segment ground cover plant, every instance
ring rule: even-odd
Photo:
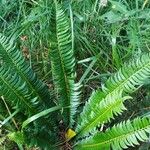
[[[150,123],[149,110],[149,87],[150,65],[149,40],[149,5],[148,1],[108,1],[89,0],[88,2],[80,1],[33,1],[29,2],[23,1],[18,2],[14,0],[9,2],[5,1],[1,1],[0,55],[0,120],[0,141],[1,149],[49,149],[104,150],[135,149],[149,149],[149,143]]]

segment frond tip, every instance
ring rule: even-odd
[[[77,150],[81,149],[79,150],[109,150],[111,149],[116,150],[120,150],[128,148],[130,146],[139,145],[139,141],[145,142],[144,141],[148,140],[148,136],[147,133],[150,133],[150,118],[143,117],[145,118],[137,118],[132,121],[132,123],[129,119],[127,122],[123,122],[114,126],[114,127],[107,129],[106,132],[102,132],[98,133],[91,137],[87,139],[82,141],[76,145],[75,144],[75,149]]]

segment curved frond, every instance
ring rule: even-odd
[[[92,94],[92,95],[89,100],[86,104],[79,118],[77,125],[76,131],[79,136],[79,137],[89,133],[91,131],[98,125],[100,125],[107,122],[112,118],[113,118],[115,114],[119,113],[119,114],[124,110],[123,103],[124,98],[123,98],[127,93],[131,93],[144,84],[144,81],[149,77],[150,73],[150,54],[145,54],[140,57],[136,60],[132,60],[129,64],[129,65],[126,64],[115,74],[106,81],[106,85],[104,87],[103,91],[99,91],[99,90]],[[122,94],[124,95],[119,95],[120,91],[124,92]],[[117,105],[119,101],[117,100],[120,100],[120,105],[121,106]],[[98,118],[103,118],[103,114],[104,116],[104,120]]]
[[[130,146],[139,145],[139,141],[144,142],[149,139],[147,133],[150,133],[150,118],[137,118],[132,121],[132,123],[129,119],[127,122],[123,122],[114,126],[114,127],[108,129],[104,132],[101,132],[97,133],[93,136],[85,140],[79,142],[75,147],[75,149],[86,150],[112,150],[120,150],[128,148]]]
[[[58,103],[63,106],[67,106],[71,107],[65,110],[64,110],[63,114],[65,122],[69,122],[71,126],[73,123],[73,115],[75,115],[74,111],[77,106],[79,92],[77,92],[79,88],[79,84],[75,84],[75,68],[74,70],[75,65],[75,61],[74,52],[72,46],[72,38],[70,26],[69,21],[63,9],[62,10],[62,6],[55,1],[55,6],[56,18],[55,22],[56,26],[54,27],[55,33],[55,34],[51,40],[51,52],[50,50],[51,62],[52,70],[54,81],[55,87],[58,92],[57,91],[58,97]]]
[[[33,97],[37,97],[40,100],[45,102],[46,103],[45,106],[46,106],[49,104],[50,107],[51,105],[50,101],[49,103],[50,97],[48,89],[44,83],[39,80],[31,68],[25,61],[25,59],[20,51],[16,49],[14,45],[13,44],[13,40],[8,38],[7,38],[1,34],[0,35],[0,59],[1,61],[9,66],[11,66],[12,70],[14,69],[14,72],[17,72],[20,76],[26,83],[28,87],[32,93]]]

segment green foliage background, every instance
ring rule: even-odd
[[[60,2],[69,18],[72,18],[72,28],[74,37],[72,45],[74,49],[77,64],[76,68],[76,77],[75,82],[81,82],[83,87],[82,90],[80,110],[86,101],[87,101],[93,90],[98,88],[115,72],[121,67],[122,67],[124,62],[128,62],[134,58],[139,58],[141,54],[149,52],[150,42],[150,1],[138,0],[133,1],[129,0],[110,1],[103,7],[100,0],[65,0]],[[53,74],[50,65],[50,53],[51,51],[50,46],[54,36],[53,28],[54,24],[54,2],[50,0],[27,1],[23,0],[0,0],[0,32],[7,36],[12,36],[12,39],[17,43],[16,47],[23,52],[26,60],[36,73],[41,80],[49,86],[49,91],[51,91],[51,100],[55,96],[52,78]],[[149,80],[146,80],[145,86],[133,94],[134,99],[131,101],[126,101],[125,106],[129,109],[123,113],[122,117],[119,116],[115,121],[106,124],[106,127],[110,127],[114,124],[129,118],[131,119],[149,112],[150,110],[150,104],[149,99],[150,95],[149,90]],[[1,98],[0,103],[0,120],[5,120],[10,115],[9,110],[12,114],[14,111],[8,103],[6,104]],[[10,131],[17,130],[14,121],[7,123],[4,129],[0,129],[0,137],[4,137]],[[16,146],[7,140],[0,142],[3,143],[2,148],[10,149]],[[28,118],[22,114],[18,114],[22,116],[21,121],[19,116],[14,119],[17,124]],[[46,102],[43,107],[49,108]],[[39,111],[42,107],[39,103],[40,106]],[[5,109],[7,105],[9,109]],[[26,132],[32,132],[31,130]]]

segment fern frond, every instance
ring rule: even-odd
[[[8,99],[11,100],[11,104],[13,107],[17,107],[20,110],[27,112],[35,112],[36,108],[38,104],[37,97],[31,98],[32,91],[28,91],[30,90],[28,89],[25,82],[19,77],[17,73],[12,73],[11,69],[5,69],[4,67],[0,67],[0,95],[3,96]]]
[[[20,51],[16,49],[14,45],[13,44],[13,40],[8,38],[7,38],[1,34],[0,35],[0,59],[1,61],[9,66],[11,66],[12,70],[13,68],[15,73],[16,71],[20,76],[26,83],[28,87],[33,93],[32,92],[33,97],[37,97],[40,100],[44,102],[46,107],[48,104],[48,108],[50,105],[51,107],[50,96],[48,89],[44,83],[40,81],[32,70],[30,66],[25,62],[25,59]]]
[[[130,146],[139,145],[139,141],[143,142],[149,139],[147,133],[150,133],[150,118],[146,118],[146,117],[144,118],[137,118],[132,121],[132,123],[129,119],[126,123],[125,121],[112,127],[112,128],[107,129],[105,132],[101,132],[97,133],[93,136],[85,140],[79,142],[75,147],[75,149],[86,150],[109,150],[111,149],[116,150],[120,150],[128,148]]]
[[[18,107],[23,113],[24,111],[26,116],[30,116],[41,111],[50,107],[54,106],[54,104],[51,100],[48,88],[47,87],[41,80],[39,80],[29,65],[25,60],[21,52],[14,47],[16,46],[13,46],[13,39],[6,38],[6,37],[1,34],[0,35],[0,68],[0,95],[3,95],[9,102],[13,107]],[[55,138],[56,141],[56,132],[54,132],[53,136],[51,133],[54,129],[57,130],[56,121],[49,116],[44,117],[46,118],[40,118],[39,121],[36,121],[28,127],[27,131],[22,131],[26,134],[26,138],[30,141],[28,143],[35,145],[36,144],[42,143],[42,142],[39,142],[39,136],[42,140],[43,137],[43,142],[44,143],[45,142],[48,146],[49,140],[50,139]],[[54,112],[56,113],[51,115],[57,117],[57,112]],[[32,137],[30,133],[32,129]],[[10,68],[12,69],[7,69]]]
[[[108,94],[106,97],[99,102],[95,103],[90,109],[90,114],[88,113],[89,111],[89,109],[84,110],[84,113],[81,114],[79,122],[81,123],[77,125],[77,127],[76,132],[79,133],[80,136],[82,136],[86,134],[91,131],[95,132],[94,131],[96,126],[100,124],[109,122],[111,120],[109,119],[114,119],[114,115],[117,116],[122,113],[126,109],[123,103],[123,102],[132,97],[127,96],[123,97],[122,95],[122,91],[117,91],[114,93]],[[100,94],[98,93],[97,92],[95,96],[95,92],[91,98],[91,101],[93,97],[94,98]],[[88,105],[88,102],[85,106],[86,109],[86,106]],[[99,96],[98,98],[100,98]]]
[[[132,60],[129,64],[129,66],[126,65],[120,69],[118,73],[114,74],[106,83],[105,87],[103,91],[99,91],[99,90],[92,94],[92,95],[87,103],[84,108],[79,118],[76,130],[79,136],[84,136],[82,135],[87,134],[91,131],[98,125],[100,125],[109,121],[109,119],[113,118],[114,115],[121,112],[119,108],[123,111],[124,110],[123,106],[123,102],[121,105],[121,100],[124,100],[124,96],[125,94],[134,92],[136,89],[143,85],[145,80],[149,77],[150,73],[150,54],[145,54],[140,57],[140,58],[136,60]],[[123,93],[122,97],[118,92],[120,91],[124,92]],[[120,107],[118,104],[117,106],[118,100],[120,100]],[[101,119],[104,115],[105,120]]]
[[[56,89],[58,92],[58,103],[63,106],[68,106],[71,108],[66,109],[63,114],[65,121],[66,122],[70,123],[72,126],[73,122],[73,115],[75,115],[74,111],[77,103],[78,95],[77,88],[77,84],[75,84],[75,71],[74,69],[75,65],[75,61],[74,52],[72,46],[72,38],[70,26],[68,19],[63,9],[62,10],[62,6],[55,1],[55,6],[56,18],[55,23],[56,21],[56,25],[54,28],[56,35],[54,36],[53,34],[53,39],[51,39],[51,44],[52,44],[50,53],[51,59],[52,72],[53,74],[54,82]]]
[[[149,77],[150,73],[150,53],[146,54],[144,54],[137,59],[132,59],[134,60],[127,62],[129,63],[125,63],[123,67],[116,73],[111,77],[108,79],[105,85],[104,92],[108,93],[112,92],[117,89],[123,89],[124,92],[131,93],[135,91],[138,88],[143,85],[145,80]]]

